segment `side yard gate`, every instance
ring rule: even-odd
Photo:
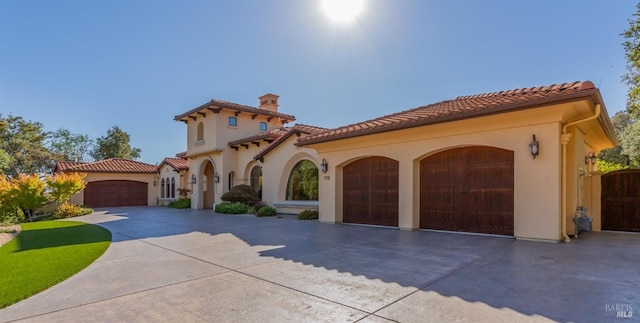
[[[602,229],[606,230],[640,232],[640,169],[627,169],[604,174],[602,177],[602,192],[601,197],[602,213]]]

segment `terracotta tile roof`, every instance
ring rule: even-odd
[[[182,158],[175,158],[167,157],[157,166],[157,170],[159,170],[165,163],[176,170],[188,170],[189,168],[188,164],[186,159]]]
[[[187,154],[187,151],[182,151],[184,152],[177,153],[175,156],[175,157],[180,158],[186,158]]]
[[[204,112],[201,110],[220,111],[219,109],[227,109],[239,112],[246,112],[253,115],[263,115],[269,117],[280,118],[284,124],[295,120],[294,116],[277,112],[257,108],[226,101],[212,99],[208,102],[202,105],[174,117],[174,120],[179,121],[187,122],[189,117],[195,118],[200,117],[195,113]]]
[[[403,129],[476,117],[537,107],[541,105],[560,102],[588,96],[599,95],[597,90],[592,82],[586,81],[550,85],[546,86],[525,88],[467,96],[460,96],[453,100],[449,100],[424,106],[337,128],[309,135],[298,139],[297,145],[302,146],[317,143]]]
[[[306,134],[310,135],[324,132],[329,129],[319,127],[302,124],[297,124],[290,128],[268,146],[253,157],[256,160],[263,160],[265,155],[267,154],[283,142],[288,138],[295,134],[295,135],[300,136],[300,134]]]
[[[54,173],[57,172],[63,172],[74,167],[79,166],[86,164],[88,163],[84,162],[66,161],[65,161],[57,161],[54,168]]]
[[[252,136],[233,141],[228,143],[229,147],[236,148],[240,145],[263,141],[270,143],[272,142],[282,135],[286,133],[289,129],[288,127],[282,127],[275,129],[262,133]]]
[[[88,172],[111,173],[156,173],[158,168],[154,165],[148,164],[141,162],[125,159],[113,158],[90,163],[84,163],[69,167],[61,171],[70,172]]]

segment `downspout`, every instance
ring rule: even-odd
[[[566,208],[567,202],[567,150],[566,146],[573,134],[567,133],[568,127],[598,118],[601,112],[601,105],[596,103],[595,107],[595,111],[593,115],[585,118],[568,123],[563,126],[561,135],[562,155],[562,172],[561,195],[562,193],[561,202],[561,233],[564,239],[564,242],[568,243],[572,241],[566,233],[566,226],[567,212]]]

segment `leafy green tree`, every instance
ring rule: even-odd
[[[640,2],[636,6],[636,12],[633,14],[634,18],[629,20],[629,28],[622,33],[625,39],[623,45],[627,62],[627,73],[623,76],[623,80],[629,87],[627,94],[627,108],[630,114],[635,115],[640,115]]]
[[[66,129],[59,129],[50,135],[49,144],[49,148],[53,155],[55,161],[88,161],[90,151],[94,142],[88,135],[74,134]]]
[[[98,138],[96,141],[96,145],[91,154],[95,160],[101,160],[113,158],[136,159],[140,157],[141,149],[131,147],[129,134],[120,129],[118,126],[115,126],[108,130],[106,136]]]
[[[0,148],[9,158],[4,157],[4,159],[0,156],[4,163],[8,163],[5,169],[5,173],[10,177],[15,177],[20,173],[45,173],[49,171],[53,168],[54,164],[51,153],[45,145],[48,133],[44,131],[42,123],[27,121],[20,117],[10,115],[5,118],[0,115]]]
[[[0,148],[0,174],[4,174],[9,168],[13,160],[13,159],[4,149]]]

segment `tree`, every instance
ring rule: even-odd
[[[0,114],[0,149],[10,157],[3,162],[8,162],[8,167],[5,168],[5,173],[11,177],[15,177],[20,173],[45,173],[52,169],[54,164],[51,153],[45,145],[45,141],[47,137],[48,133],[43,130],[43,124],[36,122],[26,121],[21,117],[15,117],[11,115],[4,119]]]
[[[640,114],[640,2],[636,6],[636,12],[632,15],[636,18],[629,20],[629,28],[624,31],[621,35],[626,39],[623,43],[623,45],[627,62],[627,73],[623,76],[623,80],[629,87],[627,94],[627,108],[630,114],[635,115]]]
[[[613,148],[603,150],[599,156],[599,169],[603,171],[606,169],[616,169],[625,168],[625,166],[636,166],[640,165],[640,118],[632,115],[626,111],[618,111],[611,119],[614,130],[619,141],[619,145]]]
[[[44,193],[45,189],[45,182],[41,180],[38,174],[27,175],[19,173],[15,178],[11,179],[12,188],[11,196],[12,194],[12,202],[17,208],[21,209],[26,217],[31,221],[33,216],[34,211],[42,207],[47,201]]]
[[[74,172],[72,173],[57,173],[52,176],[47,176],[46,181],[49,191],[49,195],[51,200],[59,203],[68,201],[72,195],[84,189],[86,185],[85,178],[87,174],[85,173],[80,173]]]
[[[118,126],[115,126],[108,130],[106,136],[98,138],[96,141],[96,145],[91,154],[95,160],[101,160],[113,158],[136,159],[140,157],[141,149],[130,147],[130,138],[129,134],[121,130]]]
[[[0,148],[0,173],[5,173],[9,168],[13,161],[13,159],[4,149]]]
[[[76,134],[72,134],[68,129],[59,129],[50,135],[49,148],[53,156],[55,161],[88,161],[90,151],[94,141],[86,135]]]

